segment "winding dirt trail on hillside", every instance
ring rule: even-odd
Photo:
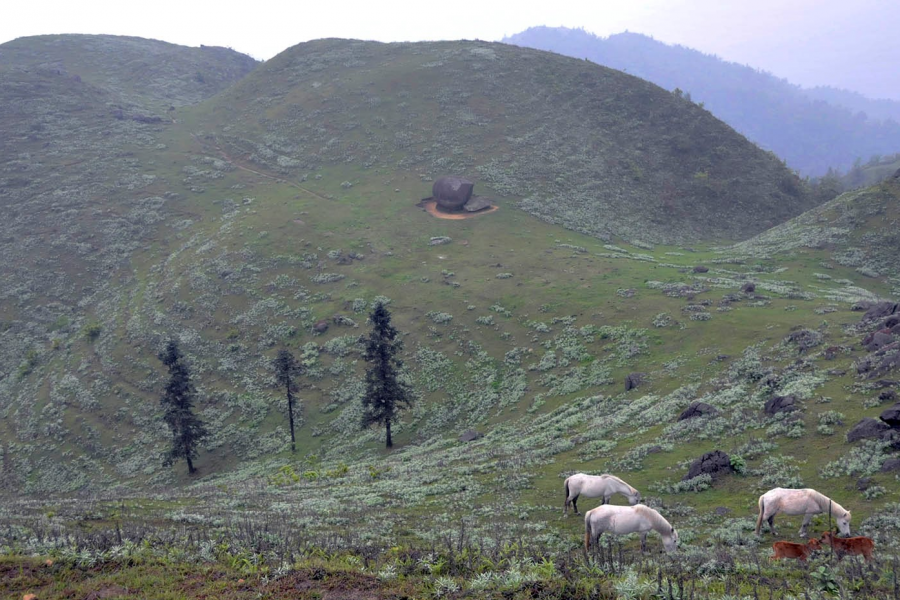
[[[274,181],[292,186],[310,195],[322,200],[328,201],[329,199],[298,184],[290,180],[253,169],[242,164],[231,156],[215,141],[213,145],[220,155],[224,159],[230,164],[234,165],[235,168],[249,172]],[[191,135],[204,149],[207,145],[195,134],[191,132]]]

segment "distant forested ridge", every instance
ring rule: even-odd
[[[644,35],[629,32],[601,38],[580,29],[535,27],[503,39],[506,43],[546,50],[588,60],[638,76],[670,90],[679,89],[760,146],[774,152],[802,174],[813,176],[822,175],[831,167],[846,171],[860,158],[866,160],[875,155],[893,154],[900,150],[900,103],[884,100],[874,101],[855,93],[829,88],[805,89],[765,72],[684,47],[664,44]]]

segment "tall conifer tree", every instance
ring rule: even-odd
[[[164,411],[164,420],[172,432],[171,448],[164,454],[164,466],[171,466],[176,460],[185,459],[191,474],[196,472],[193,461],[197,456],[197,447],[208,434],[205,425],[193,412],[193,404],[196,397],[196,390],[191,381],[189,370],[183,361],[183,356],[176,342],[173,340],[168,342],[165,350],[159,355],[159,359],[168,367],[170,377],[161,401]]]
[[[294,406],[294,398],[293,393],[297,391],[296,380],[301,375],[301,367],[291,352],[285,349],[281,349],[273,363],[275,370],[278,383],[286,389],[286,395],[288,403],[288,411],[291,441],[291,451],[295,453]]]
[[[384,425],[386,429],[386,447],[392,447],[391,424],[397,420],[399,411],[412,405],[414,392],[406,382],[397,377],[404,364],[398,355],[402,349],[402,341],[397,337],[398,332],[391,324],[391,315],[384,305],[379,303],[370,315],[372,330],[366,339],[364,359],[371,365],[366,372],[366,390],[362,401],[363,409],[362,426]]]

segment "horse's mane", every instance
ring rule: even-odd
[[[658,532],[665,535],[669,534],[674,528],[659,512],[654,509],[642,504],[639,504],[632,507],[634,511],[646,517],[651,523],[653,529]]]
[[[829,509],[829,502],[831,506],[831,513],[834,515],[842,515],[847,512],[840,504],[814,489],[808,487],[809,494],[818,505],[823,512],[828,513]]]
[[[622,484],[631,490],[632,494],[638,493],[638,490],[620,478],[614,475],[610,474],[604,474],[600,476],[602,477],[612,479]]]

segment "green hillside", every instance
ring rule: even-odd
[[[618,473],[672,520],[682,537],[684,567],[703,565],[747,585],[747,569],[768,545],[753,536],[757,496],[774,485],[814,486],[853,511],[854,531],[877,532],[880,548],[894,544],[899,486],[895,474],[878,471],[895,452],[890,439],[845,440],[855,423],[887,408],[896,373],[857,374],[856,361],[870,354],[859,340],[882,323],[853,310],[898,295],[892,270],[867,271],[820,245],[754,252],[770,233],[725,249],[711,244],[746,237],[805,208],[806,193],[783,167],[697,107],[633,77],[551,54],[474,41],[393,45],[327,40],[295,46],[205,102],[168,111],[164,120],[126,118],[107,110],[123,85],[15,69],[0,71],[0,120],[15,133],[0,145],[0,201],[9,218],[0,221],[0,415],[0,486],[5,498],[0,546],[13,552],[48,553],[76,566],[110,559],[104,548],[207,560],[228,555],[233,569],[269,580],[300,556],[326,561],[350,552],[345,568],[428,563],[428,576],[475,574],[489,555],[497,568],[532,573],[543,557],[575,578],[585,574],[571,562],[584,530],[579,518],[561,519],[564,477],[577,471]],[[394,450],[384,451],[383,430],[359,430],[364,368],[358,338],[375,303],[386,303],[405,342],[404,362],[419,399],[394,427]],[[212,432],[190,478],[183,464],[165,468],[160,457],[169,440],[159,401],[167,377],[157,354],[170,338],[180,341],[199,392],[197,412]],[[464,220],[438,219],[415,205],[430,193],[433,175],[468,174],[499,209]],[[285,402],[270,364],[279,348],[289,348],[304,364],[296,455],[289,452]],[[682,482],[692,460],[711,450],[726,451],[740,472]],[[878,218],[845,217],[848,239],[878,234]],[[715,406],[718,415],[678,421],[681,412],[696,400]],[[792,396],[799,410],[771,415],[763,409],[775,396]],[[667,219],[655,216],[668,180],[675,190]],[[446,547],[461,562],[445,572],[433,564]],[[627,156],[642,170],[639,178],[617,171]],[[85,560],[65,554],[70,533]],[[472,428],[484,437],[464,443],[458,437]],[[644,577],[654,565],[627,563]],[[889,186],[863,193],[889,199]],[[784,578],[786,571],[766,568],[766,576]],[[790,531],[800,519],[778,519]],[[146,545],[130,550],[123,538]]]
[[[888,100],[878,101],[848,92],[827,88],[806,89],[752,66],[735,63],[679,45],[670,45],[640,33],[626,32],[603,38],[582,30],[563,27],[533,27],[503,39],[507,43],[555,52],[567,56],[587,60],[637,76],[669,90],[682,90],[688,98],[703,105],[712,113],[751,140],[785,160],[790,167],[807,176],[823,176],[831,169],[848,172],[857,161],[897,152],[900,147],[900,121],[897,116],[900,103]]]
[[[732,250],[737,256],[759,258],[785,257],[797,251],[814,248],[825,250],[830,263],[853,268],[859,273],[870,278],[885,278],[894,283],[894,295],[900,295],[900,266],[897,255],[900,242],[898,227],[900,220],[900,170],[882,184],[847,193],[764,233],[735,245]]]
[[[365,178],[374,174],[409,173],[426,182],[449,172],[469,176],[538,218],[598,237],[654,242],[691,242],[701,239],[744,239],[813,206],[798,178],[770,154],[761,151],[703,109],[652,84],[614,70],[549,53],[488,43],[385,44],[339,40],[323,40],[295,46],[272,59],[249,77],[194,112],[184,122],[214,133],[224,153],[295,179],[311,176],[317,169],[339,166],[346,178]]]

